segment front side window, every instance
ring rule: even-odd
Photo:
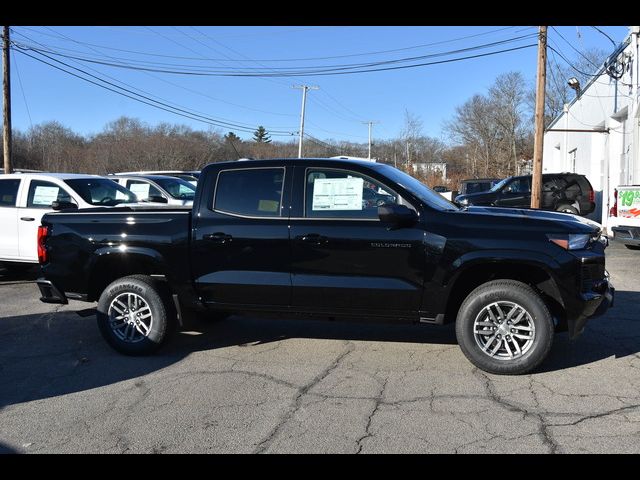
[[[17,200],[17,194],[20,183],[20,179],[7,179],[3,180],[0,180],[0,207],[15,207]]]
[[[232,170],[219,172],[214,201],[214,209],[222,212],[255,217],[277,217],[281,215],[283,185],[285,172],[283,168],[258,168],[254,169]]]
[[[519,178],[515,179],[505,187],[505,193],[530,193],[530,185],[529,178]]]
[[[195,188],[193,184],[183,179],[174,177],[167,177],[161,178],[159,177],[154,180],[175,199],[186,200],[193,200],[195,196]]]
[[[144,181],[136,180],[127,180],[126,184],[126,188],[135,194],[138,199],[143,200],[148,200],[152,197],[164,197],[160,190],[148,182]]]
[[[52,182],[37,180],[32,180],[30,183],[27,200],[27,208],[50,208],[53,201],[75,203],[70,195],[66,190]]]
[[[368,177],[351,171],[324,169],[307,169],[305,195],[305,216],[311,218],[343,218],[366,219],[378,219],[378,207],[385,204],[394,204],[399,203],[399,196],[378,182]]]
[[[65,181],[87,204],[98,206],[113,206],[124,203],[133,203],[137,201],[136,196],[116,182],[105,178],[84,178],[80,179],[70,179]]]

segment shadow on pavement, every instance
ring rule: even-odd
[[[196,322],[198,335],[179,331],[156,355],[145,357],[129,357],[116,353],[102,340],[93,316],[82,318],[73,311],[63,310],[58,312],[4,318],[0,324],[0,407],[34,400],[59,396],[112,384],[151,373],[179,362],[193,352],[210,351],[226,347],[268,343],[293,338],[355,340],[450,345],[457,344],[453,324],[442,326],[368,324],[295,319],[269,319],[233,316],[221,322]],[[550,355],[537,372],[561,370],[594,362],[610,357],[623,357],[640,351],[640,321],[633,310],[640,302],[640,293],[624,291],[616,294],[616,306],[604,316],[590,321],[583,335],[570,342],[566,333],[557,335]]]

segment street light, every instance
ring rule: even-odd
[[[576,91],[576,95],[580,95],[581,88],[579,80],[575,77],[571,77],[567,82],[570,87]]]

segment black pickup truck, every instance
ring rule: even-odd
[[[605,266],[606,237],[601,236],[599,225],[579,217],[561,213],[501,208],[457,207],[410,176],[388,165],[362,161],[323,159],[278,159],[213,163],[202,170],[192,210],[142,207],[116,207],[45,214],[37,237],[43,278],[38,280],[43,302],[66,303],[68,298],[97,303],[97,324],[106,341],[119,352],[133,355],[150,353],[165,342],[174,325],[183,324],[188,312],[209,312],[213,317],[233,313],[293,314],[298,317],[348,318],[439,324],[455,321],[458,344],[472,363],[486,371],[502,374],[516,374],[531,371],[547,357],[556,331],[568,330],[571,337],[581,333],[588,317],[602,313],[614,301]],[[369,198],[385,198],[385,203],[371,202]]]

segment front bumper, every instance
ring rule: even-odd
[[[593,283],[592,291],[588,292],[584,292],[580,294],[583,306],[581,311],[575,319],[568,319],[568,327],[570,338],[574,338],[583,332],[585,326],[588,319],[602,315],[610,308],[614,306],[615,289],[609,280],[608,276],[604,279]]]
[[[39,278],[36,282],[41,294],[40,301],[47,303],[68,304],[68,300],[64,293],[60,290],[51,282],[43,278]]]

